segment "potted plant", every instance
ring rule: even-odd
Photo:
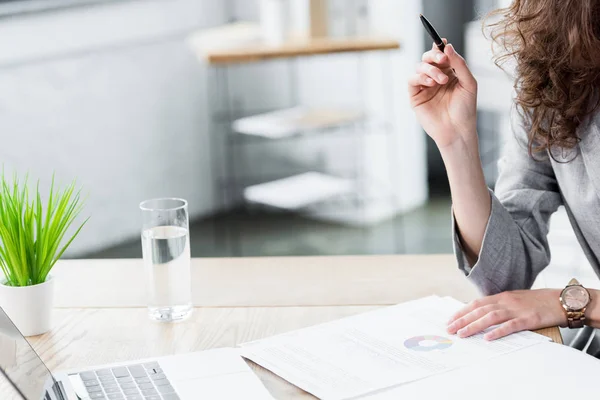
[[[80,197],[80,190],[76,190],[74,181],[62,190],[55,189],[54,176],[45,205],[40,194],[39,181],[34,194],[30,198],[27,179],[20,183],[16,175],[9,183],[3,172],[0,178],[0,271],[5,276],[0,275],[0,305],[26,337],[45,333],[51,329],[51,315],[53,304],[54,282],[50,273],[53,267],[86,223],[87,218],[65,242],[65,235],[83,207],[83,202]]]

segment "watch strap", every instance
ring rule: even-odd
[[[585,308],[584,310],[578,311],[567,311],[567,323],[569,328],[572,329],[576,329],[584,327],[585,323]]]
[[[568,286],[574,286],[576,285],[581,286],[581,285],[577,279],[574,278],[569,281]]]

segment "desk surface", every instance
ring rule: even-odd
[[[467,301],[476,297],[478,293],[457,269],[452,255],[436,256],[384,256],[194,259],[192,263],[193,299],[196,309],[190,320],[176,324],[161,324],[149,321],[146,315],[142,260],[62,260],[53,271],[57,288],[53,330],[47,334],[29,340],[53,371],[203,350],[208,348],[232,346],[248,341],[368,311],[380,307],[433,294],[452,296],[460,300]],[[308,399],[312,397],[258,366],[251,365],[275,398]],[[543,332],[557,341],[561,342],[559,329],[550,329]],[[0,389],[0,399],[10,399]]]

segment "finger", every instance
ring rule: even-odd
[[[489,304],[477,308],[471,311],[466,314],[455,320],[449,325],[447,329],[449,334],[454,334],[461,329],[479,319],[483,317],[487,314],[499,308],[499,306],[495,304]]]
[[[424,89],[422,87],[432,87],[438,84],[428,76],[424,74],[415,74],[409,78],[408,84],[409,88],[409,95],[414,96]]]
[[[476,94],[477,88],[477,83],[471,72],[468,67],[464,58],[457,53],[451,43],[445,47],[445,53],[448,57],[450,66],[453,68],[455,73],[458,78],[460,85],[466,90],[473,94]]]
[[[494,303],[489,296],[488,297],[480,298],[473,301],[468,304],[460,310],[453,315],[448,322],[448,326],[452,324],[457,320],[463,317],[473,311],[477,309],[485,306],[489,304],[493,304]]]
[[[413,75],[409,80],[409,85],[412,86],[426,86],[431,87],[436,85],[437,83],[431,78],[427,75],[422,73],[420,73]]]
[[[444,66],[448,66],[449,64],[448,56],[437,48],[426,52],[422,56],[422,61],[426,63],[435,64]]]
[[[496,309],[489,312],[480,318],[461,329],[457,330],[457,335],[462,338],[468,337],[474,335],[483,331],[488,328],[505,322],[511,319],[511,313],[506,309]]]
[[[495,340],[520,331],[527,329],[527,319],[519,318],[511,319],[507,321],[502,324],[497,328],[485,334],[484,337],[485,340]]]
[[[445,45],[448,44],[448,40],[446,38],[442,38],[442,40]],[[433,42],[432,49],[437,49],[439,50],[435,42]]]
[[[427,75],[438,83],[443,85],[448,82],[448,76],[437,67],[433,65],[423,62],[418,65],[417,69],[417,73],[421,73]]]

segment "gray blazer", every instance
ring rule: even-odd
[[[579,129],[580,143],[574,150],[553,153],[558,162],[547,156],[541,161],[532,160],[527,151],[527,135],[520,118],[513,118],[513,137],[505,147],[505,153],[499,164],[499,176],[494,193],[490,191],[492,202],[491,214],[486,229],[482,247],[477,263],[471,266],[464,255],[454,222],[454,248],[460,269],[487,295],[504,291],[530,288],[536,277],[550,262],[550,251],[547,240],[550,217],[560,205],[564,205],[580,245],[596,273],[600,275],[600,113],[599,111],[582,123]]]

